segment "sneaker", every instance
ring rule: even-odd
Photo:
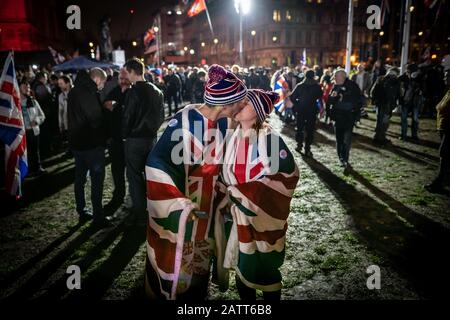
[[[84,223],[88,221],[93,219],[93,215],[90,211],[86,210],[81,213],[79,213],[79,223]]]

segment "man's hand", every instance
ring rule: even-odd
[[[116,101],[108,101],[104,102],[104,107],[110,111],[113,111],[114,107],[115,107]]]

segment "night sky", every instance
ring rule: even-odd
[[[68,5],[73,4],[80,6],[81,10],[81,31],[78,32],[77,37],[83,40],[88,40],[88,37],[95,42],[98,37],[100,20],[106,15],[111,16],[111,35],[113,43],[122,39],[131,39],[138,38],[152,24],[154,13],[162,6],[177,4],[180,1],[172,0],[106,0],[99,1],[91,0],[64,0],[64,10]],[[135,10],[133,14],[129,13],[131,9]]]

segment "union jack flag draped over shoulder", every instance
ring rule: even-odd
[[[289,90],[289,86],[287,82],[282,73],[281,72],[275,80],[274,86],[273,90],[277,93],[278,93],[279,97],[278,104],[277,102],[274,106],[277,111],[281,113],[283,112],[286,106],[285,101],[287,97],[287,91]]]
[[[151,297],[155,296],[166,299],[176,299],[177,295],[185,292],[190,287],[193,275],[207,276],[209,272],[210,262],[214,244],[215,222],[214,210],[215,188],[220,171],[227,131],[231,121],[223,118],[215,122],[206,118],[197,110],[195,105],[189,105],[179,112],[168,122],[168,126],[147,159],[146,170],[149,223],[147,229],[147,255],[145,281],[146,292]],[[189,213],[194,209],[208,213],[208,219],[188,220]]]
[[[5,188],[7,192],[14,196],[19,197],[22,195],[21,190],[21,184],[28,171],[27,157],[26,152],[26,139],[20,99],[20,95],[14,66],[13,53],[10,52],[5,62],[0,80],[0,140],[5,143],[6,168],[5,183]]]

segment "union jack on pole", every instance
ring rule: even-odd
[[[28,171],[26,144],[26,138],[21,106],[19,89],[14,66],[13,53],[10,52],[5,62],[0,80],[0,139],[5,145],[6,166],[5,183],[5,187],[6,191],[17,198],[22,195],[21,188],[21,184]]]

